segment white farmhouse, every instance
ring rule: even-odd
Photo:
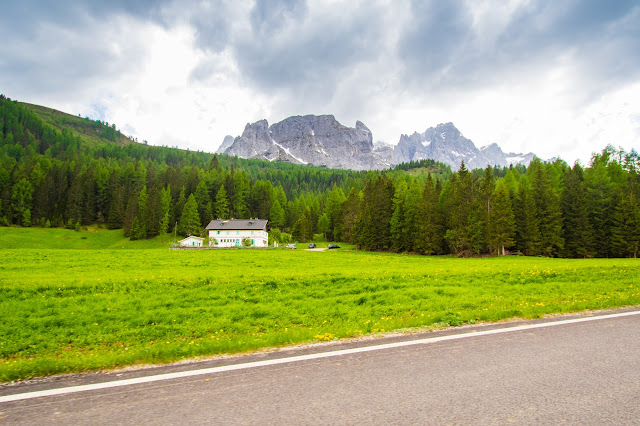
[[[203,245],[204,238],[193,236],[188,236],[188,237],[184,239],[179,241],[179,245],[182,247],[202,247]]]
[[[209,231],[209,243],[211,247],[243,247],[243,239],[247,239],[252,247],[268,247],[268,236],[269,228],[268,221],[260,219],[224,220],[218,219],[210,222],[205,229]]]

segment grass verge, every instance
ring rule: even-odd
[[[45,375],[110,368],[139,363],[163,363],[196,356],[239,352],[271,346],[354,336],[414,327],[455,325],[512,318],[536,318],[547,314],[640,305],[640,260],[630,259],[570,260],[514,257],[481,259],[462,259],[359,252],[344,250],[313,252],[301,250],[219,250],[195,251],[142,250],[0,249],[0,310],[2,314],[0,340],[0,382]]]

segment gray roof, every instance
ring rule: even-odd
[[[235,219],[225,220],[217,219],[211,221],[206,227],[205,229],[210,230],[259,230],[268,231],[268,221],[263,219]]]

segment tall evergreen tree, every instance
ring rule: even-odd
[[[221,185],[216,195],[216,201],[214,207],[215,213],[215,217],[221,219],[228,219],[230,214],[228,202],[227,195],[224,185]]]
[[[160,191],[160,226],[159,233],[168,233],[170,230],[170,224],[172,223],[171,208],[171,186],[169,185]]]
[[[514,243],[514,239],[516,231],[515,222],[515,216],[512,208],[511,201],[507,187],[503,184],[499,184],[496,189],[493,197],[492,208],[490,211],[490,217],[488,229],[488,240],[493,252],[503,256],[505,255],[505,249],[511,247]]]
[[[14,215],[16,224],[27,227],[31,226],[31,209],[33,190],[31,183],[28,179],[22,178],[13,186],[12,199],[12,208]]]
[[[183,212],[180,220],[179,225],[178,232],[182,235],[188,236],[189,235],[199,235],[201,230],[201,225],[197,205],[194,194],[191,194],[188,199],[184,206]]]
[[[340,241],[342,237],[342,219],[343,215],[342,208],[346,198],[343,191],[334,184],[327,198],[325,209],[329,218],[329,228],[327,232],[327,239],[334,241]]]
[[[611,232],[612,252],[614,256],[637,258],[640,250],[640,201],[632,191],[627,191],[622,197],[620,201],[615,208],[613,216]]]
[[[605,150],[601,155],[594,155],[591,161],[591,166],[584,173],[585,180],[586,196],[589,215],[589,220],[593,229],[593,240],[598,243],[594,246],[596,257],[607,257],[611,255],[611,235],[612,219],[615,205],[614,198],[614,192],[615,186],[607,172],[607,164],[611,154]]]
[[[269,219],[272,227],[280,229],[285,223],[285,212],[277,198],[272,204],[269,215]]]
[[[231,214],[234,218],[241,219],[249,217],[249,212],[246,201],[247,201],[247,195],[249,191],[249,184],[244,172],[240,171],[235,171],[233,178],[233,191],[231,197]]]
[[[439,195],[433,182],[431,175],[429,174],[422,193],[422,199],[418,211],[417,230],[414,245],[415,250],[422,254],[440,254],[443,240],[442,220],[439,208],[438,201]]]
[[[322,233],[326,241],[327,238],[327,233],[330,227],[330,221],[329,217],[327,213],[323,213],[319,218],[317,227],[319,232]]]
[[[565,240],[564,249],[562,253],[564,257],[587,257],[591,255],[593,251],[593,230],[588,218],[588,208],[585,188],[583,180],[583,170],[577,162],[572,169],[567,169],[564,181],[564,190],[562,194],[563,224],[563,235]]]
[[[560,199],[552,187],[550,178],[547,171],[538,159],[534,159],[530,165],[528,172],[532,172],[531,184],[532,186],[532,196],[539,225],[541,254],[548,256],[556,256],[564,247],[564,239],[562,236],[562,212]]]
[[[526,186],[525,182],[521,182],[516,197],[516,202],[514,211],[516,223],[516,247],[522,254],[535,256],[540,254],[540,241],[539,218],[536,212],[536,207],[532,196]]]

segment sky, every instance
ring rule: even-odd
[[[225,135],[240,136],[246,124],[266,118],[271,125],[293,115],[333,114],[340,123],[353,128],[358,119],[371,129],[374,140],[396,145],[401,134],[421,132],[440,123],[451,122],[479,147],[496,142],[507,152],[533,152],[543,159],[557,156],[572,164],[577,160],[587,165],[592,152],[600,152],[607,144],[640,151],[640,1],[562,0],[433,0],[415,1],[393,0],[272,0],[266,1],[190,0],[69,0],[45,1],[25,0],[3,3],[0,24],[0,92],[8,97],[115,124],[122,132],[152,144],[215,152]]]

